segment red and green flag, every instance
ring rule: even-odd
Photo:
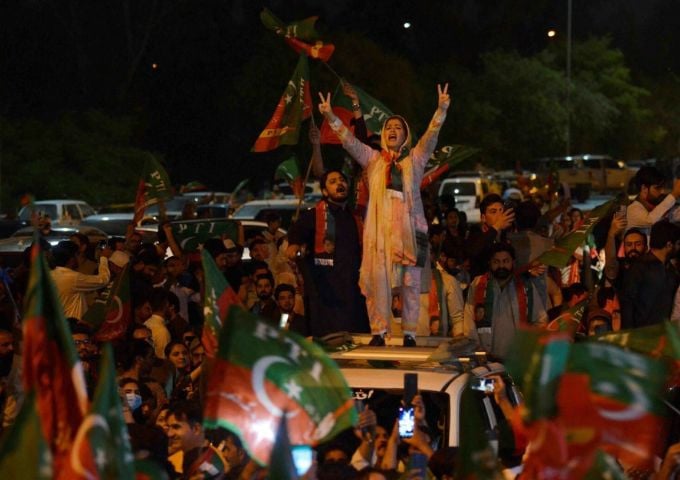
[[[555,319],[548,323],[546,330],[551,331],[568,332],[573,339],[576,333],[585,333],[585,328],[582,323],[583,315],[590,299],[586,298],[572,307],[568,308]]]
[[[677,324],[670,322],[665,322],[639,328],[605,333],[593,337],[593,340],[613,344],[630,350],[636,352],[648,355],[654,358],[664,357],[676,360],[680,360],[680,342],[676,344],[678,336],[678,328]]]
[[[131,305],[129,271],[129,263],[106,287],[98,292],[93,304],[86,312],[82,320],[89,324],[94,332],[94,339],[99,342],[111,341],[123,337],[131,321]]]
[[[298,477],[292,453],[292,446],[290,442],[287,425],[286,416],[284,413],[280,418],[274,443],[271,454],[270,465],[268,470],[269,478],[280,480],[297,480]]]
[[[95,469],[82,474],[87,478],[133,478],[135,473],[132,450],[122,408],[116,380],[115,362],[112,348],[109,343],[105,343],[103,349],[100,368],[100,376],[90,411],[83,420],[75,439],[71,455],[72,463],[85,469],[85,462],[82,457],[89,454],[90,448],[94,457]],[[87,452],[81,452],[82,445],[88,445]]]
[[[667,366],[664,362],[611,345],[598,342],[584,342],[573,345],[566,372],[562,376],[557,396],[559,418],[565,429],[570,458],[588,456],[598,447],[615,457],[627,468],[649,468],[654,457],[658,452],[659,442],[663,440],[666,407],[662,397],[668,374]]]
[[[201,255],[205,281],[204,306],[204,324],[202,334],[202,343],[204,347],[205,353],[209,358],[214,358],[217,353],[220,334],[226,319],[230,306],[234,305],[241,306],[241,303],[238,297],[227,281],[224,275],[218,268],[209,252],[203,249]]]
[[[162,165],[153,155],[149,155],[144,164],[143,173],[139,183],[135,200],[135,209],[133,223],[136,225],[143,217],[145,209],[153,205],[164,202],[173,196],[172,186],[168,175],[165,169]]]
[[[460,440],[457,454],[454,478],[464,480],[502,480],[503,476],[499,467],[498,458],[485,433],[487,429],[483,421],[482,400],[475,397],[485,394],[470,389],[469,382],[461,394],[460,407]]]
[[[302,121],[310,117],[312,110],[312,105],[309,81],[309,71],[307,55],[300,55],[296,69],[277,105],[273,115],[266,127],[260,134],[251,150],[255,152],[265,152],[273,150],[282,145],[294,145],[298,143]]]
[[[35,391],[27,393],[22,406],[13,424],[9,427],[0,440],[0,470],[3,478],[12,479],[23,479],[52,480],[54,476],[52,454],[43,434],[40,418],[38,414]]]
[[[433,153],[429,162],[431,166],[425,173],[420,186],[421,190],[427,187],[438,179],[442,175],[458,164],[480,152],[480,148],[471,147],[463,145],[445,145]]]
[[[184,252],[192,252],[198,250],[205,241],[211,238],[227,238],[231,239],[236,243],[240,243],[240,234],[241,230],[239,221],[226,219],[197,220],[182,220],[170,222],[174,238]]]
[[[506,368],[522,392],[524,399],[524,420],[528,422],[554,417],[558,411],[555,399],[560,379],[566,368],[572,344],[572,339],[567,333],[520,329],[514,336],[515,346],[507,357]]]
[[[363,116],[369,135],[380,133],[384,121],[393,114],[386,106],[355,85],[352,85],[359,99]],[[352,100],[347,96],[343,92],[341,84],[338,84],[331,101],[333,111],[341,120],[346,127],[353,131],[350,123],[353,117]],[[320,128],[321,138],[321,143],[326,144],[341,144],[340,140],[331,128],[325,118]]]
[[[84,471],[93,471],[92,455],[84,454],[82,464],[72,464],[71,457],[76,434],[88,409],[88,398],[82,364],[78,356],[62,306],[52,281],[45,257],[41,251],[38,242],[34,241],[31,251],[31,269],[25,303],[26,307],[23,326],[23,380],[25,392],[35,392],[38,412],[44,436],[53,454],[56,478],[82,478]],[[89,445],[82,445],[86,450]]]
[[[598,206],[586,214],[582,225],[559,240],[555,244],[552,248],[539,256],[537,262],[550,266],[554,266],[558,268],[563,268],[568,265],[571,257],[577,248],[582,245],[598,223],[609,215],[616,209],[619,204],[619,199],[613,199]]]
[[[335,48],[334,45],[325,43],[319,40],[315,27],[315,23],[319,16],[312,17],[286,24],[278,18],[268,9],[264,8],[260,15],[261,20],[265,27],[273,31],[280,36],[298,53],[304,52],[307,56],[327,62],[333,54]]]
[[[339,368],[320,347],[291,332],[279,329],[241,309],[231,308],[220,334],[219,350],[209,377],[205,399],[204,424],[206,428],[224,427],[240,437],[253,460],[262,465],[269,464],[277,430],[282,416],[286,414],[290,443],[296,445],[315,445],[330,439],[340,432],[356,423],[357,415],[349,388]]]
[[[275,180],[284,180],[288,182],[294,194],[297,198],[301,198],[304,194],[304,183],[296,156],[292,156],[278,165],[273,176]]]

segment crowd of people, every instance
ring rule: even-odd
[[[571,333],[577,338],[680,319],[680,227],[673,222],[680,179],[666,192],[667,178],[653,167],[642,167],[636,175],[637,198],[601,223],[609,226],[603,243],[587,236],[562,268],[544,265],[536,260],[563,238],[581,229],[589,214],[571,207],[569,198],[556,192],[547,198],[524,189],[510,198],[491,193],[480,202],[481,224],[470,226],[462,212],[419,189],[426,163],[433,152],[450,100],[445,86],[438,89],[438,107],[427,130],[412,149],[409,125],[401,116],[386,119],[379,144],[365,132],[356,95],[352,96],[357,124],[351,131],[334,116],[329,97],[321,97],[320,110],[360,168],[350,177],[341,170],[330,169],[319,173],[323,198],[313,209],[303,212],[285,236],[281,234],[281,217],[269,214],[266,229],[241,246],[235,238],[211,238],[203,244],[244,307],[274,325],[316,340],[343,331],[372,334],[371,346],[382,347],[390,337],[402,335],[404,347],[413,347],[422,335],[469,339],[493,358],[503,360],[513,348],[514,333],[522,326],[550,327],[566,311],[587,300],[586,312]],[[201,339],[205,277],[200,260],[178,246],[167,223],[160,228],[156,243],[143,243],[141,235],[133,231],[125,238],[113,238],[90,251],[87,237],[78,234],[52,248],[42,242],[53,270],[52,274],[91,393],[97,381],[100,344],[96,331],[83,319],[97,292],[129,266],[133,318],[121,337],[113,342],[120,391],[133,449],[163,465],[170,478],[252,478],[262,474],[236,435],[224,429],[205,430],[202,425],[202,368],[205,354]],[[318,449],[316,479],[392,478],[400,468],[399,456],[403,448],[425,455],[436,478],[451,478],[453,453],[446,447],[433,452],[424,427],[402,445],[391,425],[377,425],[375,413],[365,409],[355,433]],[[0,402],[2,417],[1,431],[11,425],[22,402],[20,344],[15,312],[25,293],[30,266],[28,254],[23,264],[12,272],[11,282],[0,282]],[[419,396],[414,399],[417,420],[422,419],[424,406]],[[249,248],[250,261],[242,260],[245,245]],[[351,194],[351,183],[358,183],[356,199]],[[309,136],[318,146],[318,132]]]

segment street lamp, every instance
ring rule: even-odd
[[[548,29],[547,36],[550,38],[552,38],[556,36],[556,31],[554,29],[550,29],[549,31]]]
[[[404,22],[403,27],[405,29],[409,29],[411,27],[411,23],[407,21],[408,22]]]

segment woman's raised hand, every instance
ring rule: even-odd
[[[442,89],[441,84],[437,84],[438,96],[438,108],[445,111],[447,110],[450,104],[450,97],[448,93],[448,83],[446,83]]]

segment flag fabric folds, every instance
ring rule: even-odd
[[[38,242],[34,240],[31,255],[32,264],[26,298],[23,331],[23,370],[24,388],[26,392],[34,392],[43,435],[53,453],[55,478],[81,478],[84,471],[94,471],[92,455],[86,452],[82,454],[83,461],[78,464],[73,464],[70,457],[76,434],[88,409],[88,400],[82,364],[78,357],[62,307],[51,279],[47,263]],[[81,447],[86,450],[90,447],[86,444]]]
[[[265,152],[273,150],[282,145],[294,145],[298,143],[300,132],[301,122],[311,116],[312,104],[309,82],[309,70],[307,56],[301,54],[297,66],[277,105],[273,115],[265,128],[260,134],[251,150],[255,152]]]
[[[358,96],[364,120],[368,131],[368,135],[381,133],[383,122],[393,114],[386,106],[355,85],[352,86]],[[350,122],[353,117],[352,100],[343,93],[341,85],[339,83],[332,98],[332,105],[333,111],[341,120],[346,127],[353,131]],[[330,127],[330,126],[325,118],[320,128],[321,136],[321,143],[328,144],[341,144],[340,140]]]
[[[115,364],[112,346],[105,342],[101,359],[100,376],[90,411],[83,421],[76,437],[71,455],[72,464],[80,465],[84,463],[79,457],[82,453],[79,447],[84,443],[89,444],[93,454],[96,467],[95,471],[87,472],[86,478],[133,478],[135,474],[132,451],[124,418],[116,378]]]
[[[262,465],[269,463],[277,429],[282,416],[286,415],[291,445],[313,445],[331,438],[356,423],[357,415],[350,391],[344,378],[337,366],[320,347],[291,332],[278,329],[255,316],[238,308],[231,308],[227,319],[222,328],[218,353],[208,380],[203,424],[206,428],[225,427],[240,437],[252,458]]]
[[[241,303],[233,289],[229,285],[223,274],[218,268],[210,254],[203,248],[201,255],[205,279],[204,310],[204,315],[205,319],[202,334],[202,342],[206,356],[210,358],[215,357],[218,347],[218,340],[230,306],[235,305],[241,306]]]
[[[284,38],[287,44],[298,53],[304,52],[307,56],[326,62],[330,59],[335,49],[334,45],[322,42],[318,38],[318,34],[315,28],[315,23],[318,18],[317,16],[310,17],[302,20],[286,24],[275,16],[270,10],[264,8],[260,15],[261,20],[265,27],[273,31],[278,35]]]
[[[144,165],[142,177],[139,182],[135,200],[133,223],[135,226],[142,219],[146,208],[173,197],[172,186],[168,174],[160,162],[154,156],[149,155]]]
[[[95,341],[101,342],[115,340],[123,337],[131,321],[132,316],[131,305],[129,271],[129,263],[106,287],[98,292],[93,304],[87,311],[83,317],[83,321],[91,325],[94,332]]]
[[[284,180],[288,182],[294,194],[297,198],[301,198],[304,193],[304,183],[296,157],[293,156],[279,164],[276,169],[274,175],[274,180]]]

